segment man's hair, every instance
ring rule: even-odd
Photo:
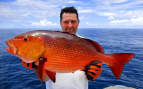
[[[78,13],[76,9],[72,6],[73,7],[66,7],[62,9],[61,8],[60,19],[61,22],[62,18],[63,13],[75,13],[77,17],[78,20],[79,18],[78,17]]]

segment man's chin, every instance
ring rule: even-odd
[[[74,29],[70,29],[72,30],[68,30],[64,31],[67,32],[71,34],[75,34],[76,33]]]

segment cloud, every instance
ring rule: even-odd
[[[86,25],[93,26],[97,26],[97,24],[109,26],[110,25],[119,25],[123,24],[130,25],[143,25],[142,21],[143,13],[143,0],[103,0],[101,3],[101,0],[89,0],[89,2],[87,2],[80,0],[36,0],[14,0],[10,2],[0,2],[0,25],[6,23],[10,24],[13,26],[22,26],[19,24],[24,24],[24,26],[56,26],[58,21],[59,21],[59,16],[61,8],[65,7],[66,6],[75,6],[78,10],[82,26]],[[95,24],[90,24],[92,23],[97,23]],[[85,23],[88,22],[88,24]]]
[[[110,23],[113,24],[117,24],[122,25],[120,24],[126,25],[124,24],[128,25],[126,24],[131,25],[143,25],[143,17],[132,17],[134,18],[124,19],[116,19],[110,20]]]
[[[98,13],[98,15],[102,16],[107,17],[108,20],[110,24],[115,24],[122,25],[120,24],[126,25],[124,24],[129,25],[143,25],[143,10],[125,10],[127,11],[123,10],[119,10],[121,11],[115,11],[109,12],[105,11],[107,12]]]
[[[54,2],[53,0],[49,0],[48,2],[46,1],[38,0],[34,1],[36,0],[16,0],[12,2],[4,2],[6,3],[0,2],[0,25],[4,23],[5,23],[5,26],[7,26],[7,24],[17,27],[20,26],[18,27],[26,26],[24,27],[37,26],[41,27],[44,26],[55,26],[58,25],[54,22],[51,21],[58,21],[60,11],[58,6],[60,4],[59,1],[61,0],[58,0],[58,2]],[[44,19],[49,19],[49,21],[43,20]],[[41,22],[36,22],[36,21],[40,21]],[[56,4],[58,3],[59,3],[59,4]],[[55,20],[56,18],[57,20]]]
[[[79,1],[71,0],[67,1],[66,3],[72,4],[76,4],[81,3]]]
[[[85,26],[88,27],[101,27],[101,24],[94,23],[88,22],[86,20],[85,24],[80,24],[83,25],[84,28]]]
[[[120,24],[118,23],[122,24],[120,23],[126,23],[130,21],[128,20],[113,20],[111,21],[110,22],[110,23],[115,24]]]
[[[91,9],[82,9],[77,12],[81,13],[91,13],[95,12]]]
[[[1,11],[0,16],[2,16],[8,19],[16,19],[17,17],[17,19],[21,18],[19,19],[30,17],[36,19],[42,19],[46,17],[50,17],[57,16],[57,13],[54,12],[58,12],[59,14],[59,10],[57,9],[59,9],[57,5],[59,5],[55,2],[46,2],[39,0],[17,0],[13,2],[1,3],[0,9]],[[50,9],[52,8],[53,10]]]
[[[113,12],[99,12],[98,15],[103,16],[110,16],[108,17],[112,16],[116,16],[117,14]]]
[[[131,0],[133,1],[129,0],[106,0],[103,2],[99,2],[100,1],[98,0],[97,0],[98,2],[98,3],[101,3],[97,6],[101,7],[103,7],[99,9],[109,10],[107,11],[121,10],[126,10],[140,7],[143,7],[142,4],[143,4],[143,0]]]
[[[130,21],[134,24],[139,25],[143,25],[143,17],[138,17],[136,18],[131,18]]]
[[[113,3],[123,3],[128,1],[130,0],[110,0],[112,4]]]
[[[56,23],[50,22],[52,21],[47,21],[46,19],[42,19],[44,20],[40,20],[39,22],[33,22],[32,21],[31,26],[39,26],[37,27],[42,26],[58,26],[58,24]]]

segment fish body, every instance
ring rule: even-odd
[[[128,63],[135,55],[134,53],[122,53],[104,54],[103,52],[99,52],[98,49],[97,45],[94,44],[94,41],[87,39],[78,37],[78,36],[70,34],[64,32],[54,31],[43,30],[39,30],[37,31],[33,31],[24,33],[17,36],[13,38],[6,41],[6,42],[9,47],[10,48],[6,48],[8,52],[9,52],[19,57],[23,61],[27,63],[31,63],[34,62],[38,65],[40,61],[39,60],[40,56],[41,57],[46,59],[43,65],[43,68],[50,71],[55,72],[65,73],[66,72],[73,72],[77,70],[81,70],[85,68],[84,67],[93,61],[99,61],[103,64],[104,64],[108,65],[111,69],[116,78],[120,78],[121,73],[123,69],[124,64]]]

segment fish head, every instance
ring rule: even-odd
[[[6,49],[8,52],[16,56],[17,56],[25,62],[28,63],[34,62],[38,60],[40,56],[44,53],[45,49],[44,42],[41,37],[39,37],[23,34],[25,35],[19,35],[13,38],[6,41],[6,43],[8,46]]]

